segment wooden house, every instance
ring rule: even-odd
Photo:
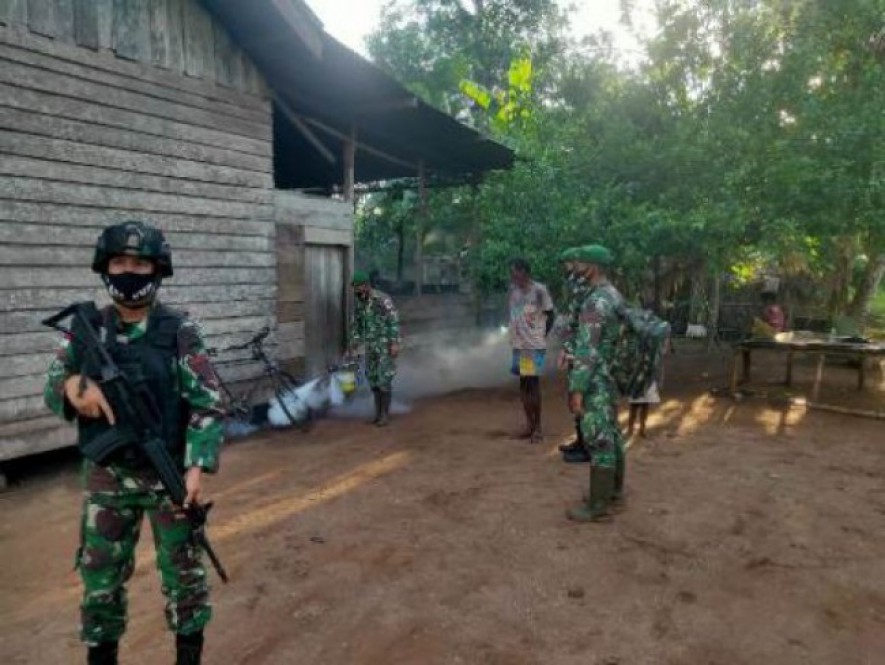
[[[467,174],[510,165],[511,153],[411,96],[399,84],[324,33],[318,20],[301,0],[6,0],[0,4],[0,461],[72,444],[72,430],[47,413],[42,400],[43,375],[58,339],[38,323],[47,315],[76,300],[106,300],[99,281],[89,270],[93,244],[104,225],[139,218],[163,228],[172,246],[176,275],[163,286],[162,299],[199,319],[212,346],[243,340],[266,324],[275,331],[276,355],[292,368],[317,367],[339,351],[345,328],[348,277],[352,260],[354,183],[428,174]],[[246,363],[224,375],[229,379],[248,379],[257,369]]]

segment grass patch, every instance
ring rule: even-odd
[[[881,319],[885,319],[885,287],[879,289],[878,295],[874,298],[872,306],[872,315],[877,318]]]

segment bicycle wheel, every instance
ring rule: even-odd
[[[313,427],[313,417],[310,409],[308,408],[305,418],[299,421],[287,406],[284,398],[286,394],[291,392],[301,385],[297,380],[285,371],[281,370],[275,374],[275,395],[279,402],[281,409],[289,421],[290,425],[296,425],[301,432],[309,432]]]

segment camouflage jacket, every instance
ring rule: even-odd
[[[189,405],[189,419],[186,431],[184,463],[186,468],[198,466],[211,474],[218,470],[221,445],[223,440],[223,415],[219,382],[206,351],[199,326],[193,320],[185,319],[178,331],[178,374],[181,396]],[[57,415],[69,418],[73,416],[64,396],[64,382],[70,376],[79,373],[80,361],[73,345],[68,338],[63,338],[54,359],[50,365],[44,390],[44,402]],[[120,335],[129,339],[137,339],[145,334],[148,322],[146,318],[137,324],[124,324]]]
[[[351,334],[350,347],[365,344],[367,349],[379,353],[386,353],[390,344],[401,342],[400,325],[397,311],[390,296],[380,291],[373,289],[369,297],[365,300],[356,297],[354,316],[351,325]]]
[[[557,333],[562,343],[563,350],[570,355],[574,355],[575,349],[575,344],[579,327],[581,309],[590,290],[585,278],[569,275],[566,284],[566,291],[567,297],[565,314],[560,319],[557,326]]]
[[[622,326],[620,313],[624,305],[623,297],[607,280],[590,288],[580,310],[578,329],[574,343],[574,364],[569,376],[569,391],[574,392],[585,392],[601,378],[607,381],[611,380],[617,355]]]

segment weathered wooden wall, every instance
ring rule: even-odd
[[[111,52],[119,58],[155,66],[160,69],[215,83],[244,92],[265,96],[265,84],[254,64],[236,44],[232,43],[226,31],[194,0],[1,0],[0,5],[0,23],[20,31],[50,38],[57,42],[74,45],[98,52]]]
[[[276,223],[277,288],[276,313],[278,324],[278,346],[277,355],[287,370],[296,375],[302,374],[305,368],[296,361],[304,356],[304,325],[305,311],[304,302],[305,296],[303,227],[285,223]]]
[[[40,394],[45,370],[57,339],[41,327],[38,320],[71,301],[106,298],[97,277],[88,270],[94,242],[102,226],[129,218],[141,218],[165,230],[173,248],[175,276],[163,286],[163,299],[202,320],[210,345],[239,341],[265,324],[274,325],[277,312],[271,109],[260,74],[195,0],[5,0],[0,4],[0,73],[0,460],[69,444],[72,434],[45,411]],[[246,378],[255,368],[239,365],[228,378]]]

